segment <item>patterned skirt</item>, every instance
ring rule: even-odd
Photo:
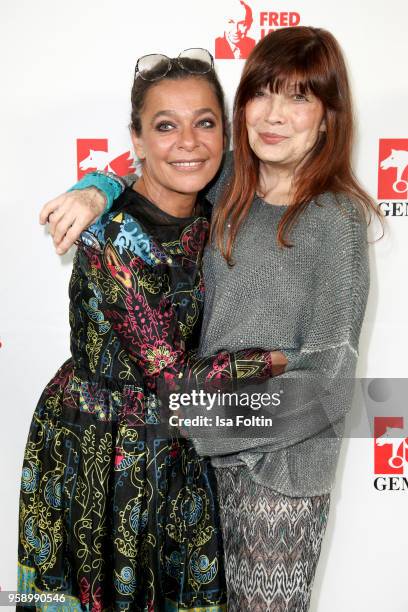
[[[224,544],[226,577],[228,597],[228,612],[308,612],[312,586],[328,517],[330,502],[330,494],[311,497],[288,497],[252,481],[247,466],[232,466],[215,470],[218,484],[218,495]]]
[[[122,610],[137,612],[189,611],[223,612],[227,609],[221,533],[219,527],[215,477],[211,465],[199,457],[190,443],[183,439],[170,439],[157,434],[154,396],[147,397],[142,388],[129,385],[113,390],[79,378],[68,359],[46,387],[35,410],[28,435],[22,470],[19,512],[18,592],[29,594],[59,593],[65,596],[65,605],[42,605],[41,610],[100,612]],[[23,604],[16,609],[36,610]]]

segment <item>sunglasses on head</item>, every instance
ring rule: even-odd
[[[177,58],[171,58],[162,54],[150,54],[140,57],[137,61],[135,69],[135,79],[139,77],[147,81],[155,81],[165,77],[172,68],[174,61],[183,69],[192,74],[205,74],[213,70],[214,65],[214,61],[213,57],[209,51],[203,48],[189,48],[181,52]]]

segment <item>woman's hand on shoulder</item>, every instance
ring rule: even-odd
[[[46,203],[41,210],[39,219],[42,226],[48,222],[49,226],[49,231],[53,238],[54,245],[57,253],[61,255],[65,254],[79,237],[82,231],[86,229],[103,213],[106,203],[104,195],[95,187],[90,187],[85,189],[66,192]]]

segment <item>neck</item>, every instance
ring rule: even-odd
[[[272,204],[289,204],[293,195],[293,191],[294,167],[281,166],[261,161],[259,168],[259,175],[258,192],[265,201]]]
[[[147,198],[159,208],[172,216],[181,218],[191,216],[194,210],[197,194],[186,194],[170,191],[154,182],[147,177],[141,176],[133,186],[134,190]]]

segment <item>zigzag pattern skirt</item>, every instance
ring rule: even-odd
[[[246,466],[232,466],[216,469],[220,515],[224,544],[226,578],[228,594],[228,612],[308,612],[312,586],[328,517],[330,502],[330,494],[311,497],[288,497],[253,481]]]

